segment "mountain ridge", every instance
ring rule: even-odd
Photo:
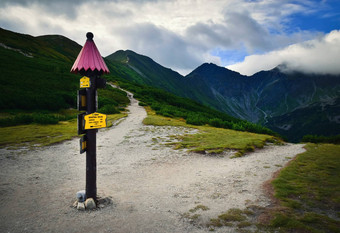
[[[338,102],[340,90],[340,75],[323,75],[307,74],[293,71],[288,73],[282,72],[280,65],[269,71],[260,71],[251,76],[247,76],[212,63],[204,63],[185,76],[178,75],[167,68],[160,66],[152,60],[146,59],[152,63],[147,62],[149,67],[155,65],[160,68],[170,70],[165,76],[162,72],[150,75],[150,73],[154,72],[152,68],[146,69],[140,69],[137,61],[132,61],[131,66],[147,78],[153,75],[154,79],[150,82],[145,80],[145,84],[154,86],[166,90],[183,97],[189,98],[235,117],[253,122],[262,124],[284,135],[294,141],[300,140],[304,134],[317,134],[334,135],[339,130],[340,132],[339,124],[329,119],[336,119],[340,115]],[[323,132],[316,126],[320,119],[322,125],[326,126]],[[297,114],[290,114],[296,111],[298,112],[303,111],[309,112],[309,115]],[[311,113],[309,109],[314,109],[318,106],[322,110]],[[292,119],[290,119],[293,115],[299,118],[295,120],[298,124],[294,124]],[[307,122],[308,127],[301,127],[301,122]],[[145,56],[137,56],[133,58],[143,60]],[[304,130],[296,130],[294,129],[307,128]]]
[[[156,87],[182,97],[189,98],[200,103],[238,118],[261,124],[281,133],[294,141],[299,140],[305,134],[321,134],[328,136],[340,131],[338,119],[340,115],[339,97],[340,93],[340,75],[313,75],[296,72],[285,73],[281,71],[280,66],[268,71],[261,71],[251,76],[247,76],[212,63],[204,63],[185,76],[178,73],[157,63],[153,59],[130,50],[119,50],[104,58],[113,76],[128,80],[134,83]],[[34,58],[40,59],[46,70],[52,68],[58,76],[64,77],[73,76],[64,70],[65,65],[72,63],[75,59],[81,48],[79,44],[61,35],[48,35],[35,37],[28,35],[15,33],[1,28],[0,33],[1,43],[25,54],[31,54]],[[68,103],[72,103],[70,94],[66,91],[64,95]],[[48,60],[58,61],[55,65],[48,64]],[[324,125],[324,131],[320,130],[319,124]],[[56,99],[60,102],[60,96],[55,96]],[[7,91],[7,95],[11,95],[12,91]],[[309,113],[304,116],[303,112]],[[24,61],[29,63],[29,59]],[[301,130],[292,130],[301,128]]]

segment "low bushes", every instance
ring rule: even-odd
[[[134,93],[134,97],[138,99],[142,102],[141,106],[149,106],[158,114],[166,117],[181,118],[185,120],[187,124],[196,125],[204,125],[208,124],[215,127],[222,128],[231,129],[239,131],[244,131],[279,136],[278,134],[263,126],[242,120],[232,117],[226,114],[200,104],[192,100],[174,95],[168,92],[155,88],[119,80],[119,85],[123,88],[128,90]]]

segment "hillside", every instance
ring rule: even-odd
[[[0,107],[1,113],[0,122],[0,126],[6,126],[19,124],[36,123],[55,123],[62,120],[76,117],[77,113],[76,108],[77,91],[79,88],[79,75],[74,75],[69,72],[81,48],[79,44],[65,37],[58,35],[52,35],[35,37],[0,29],[0,69],[2,72],[0,79],[1,86],[0,99]],[[126,106],[128,100],[124,92],[109,87],[104,90],[99,90],[99,108],[106,113],[116,113],[119,106]],[[72,109],[75,111],[60,111],[64,109]]]
[[[154,61],[150,58],[136,53],[130,50],[122,51],[124,50],[120,50],[106,57],[107,60],[117,63],[136,72],[140,76],[137,78],[128,77],[128,80],[132,81],[136,81],[136,83],[155,87],[160,88],[167,91],[177,95],[181,95],[183,93],[183,89],[179,84],[183,76],[176,72],[168,68],[162,66]]]
[[[204,64],[188,75],[190,85],[196,91],[210,97],[209,100],[217,100],[217,103],[212,101],[209,104],[222,111],[239,118],[262,124],[294,141],[298,141],[306,134],[329,135],[334,135],[340,132],[340,107],[339,103],[340,93],[340,76],[324,75],[308,75],[295,72],[287,74],[281,72],[279,68],[268,71],[264,71],[257,73],[250,77],[244,76],[213,64]],[[197,102],[199,98],[194,97]]]
[[[71,62],[77,55],[76,51],[82,47],[74,42],[65,44],[64,41],[71,41],[61,36],[49,36],[49,38],[54,38],[54,48],[51,47],[51,42],[47,43],[44,37],[37,38],[32,36],[14,33],[0,28],[0,42],[2,46],[0,46],[0,68],[2,72],[0,79],[2,88],[0,105],[0,109],[45,110],[57,110],[61,108],[67,108],[74,106],[78,81],[75,75],[68,73]],[[72,49],[69,51],[70,44]]]
[[[267,71],[262,71],[248,77],[214,64],[203,64],[184,77],[173,71],[158,64],[150,58],[128,51],[119,51],[107,57],[108,60],[117,61],[122,65],[138,73],[138,78],[130,78],[129,80],[142,84],[146,84],[163,89],[180,96],[188,98],[237,118],[261,124],[283,135],[292,141],[299,141],[305,134],[328,135],[337,135],[340,130],[340,123],[339,119],[340,113],[339,99],[340,93],[340,76],[330,75],[310,75],[296,72],[286,73],[281,72],[280,67]]]

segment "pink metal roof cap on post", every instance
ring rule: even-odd
[[[85,44],[79,54],[71,69],[71,73],[76,73],[83,69],[86,71],[89,69],[93,71],[97,69],[100,72],[102,72],[106,74],[110,72],[106,65],[95,44],[93,40],[93,33],[89,32],[85,35],[87,36],[87,40]]]

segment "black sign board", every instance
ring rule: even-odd
[[[84,111],[82,110],[86,111],[87,106],[86,101],[86,89],[80,89],[82,90],[78,90],[77,101],[77,106],[79,111]]]
[[[86,132],[86,130],[84,130],[84,124],[85,126],[84,117],[86,114],[87,113],[80,113],[82,114],[78,114],[78,135],[83,134],[87,133]]]
[[[80,154],[81,154],[85,152],[86,152],[87,146],[87,139],[86,135],[83,135],[80,139]]]

